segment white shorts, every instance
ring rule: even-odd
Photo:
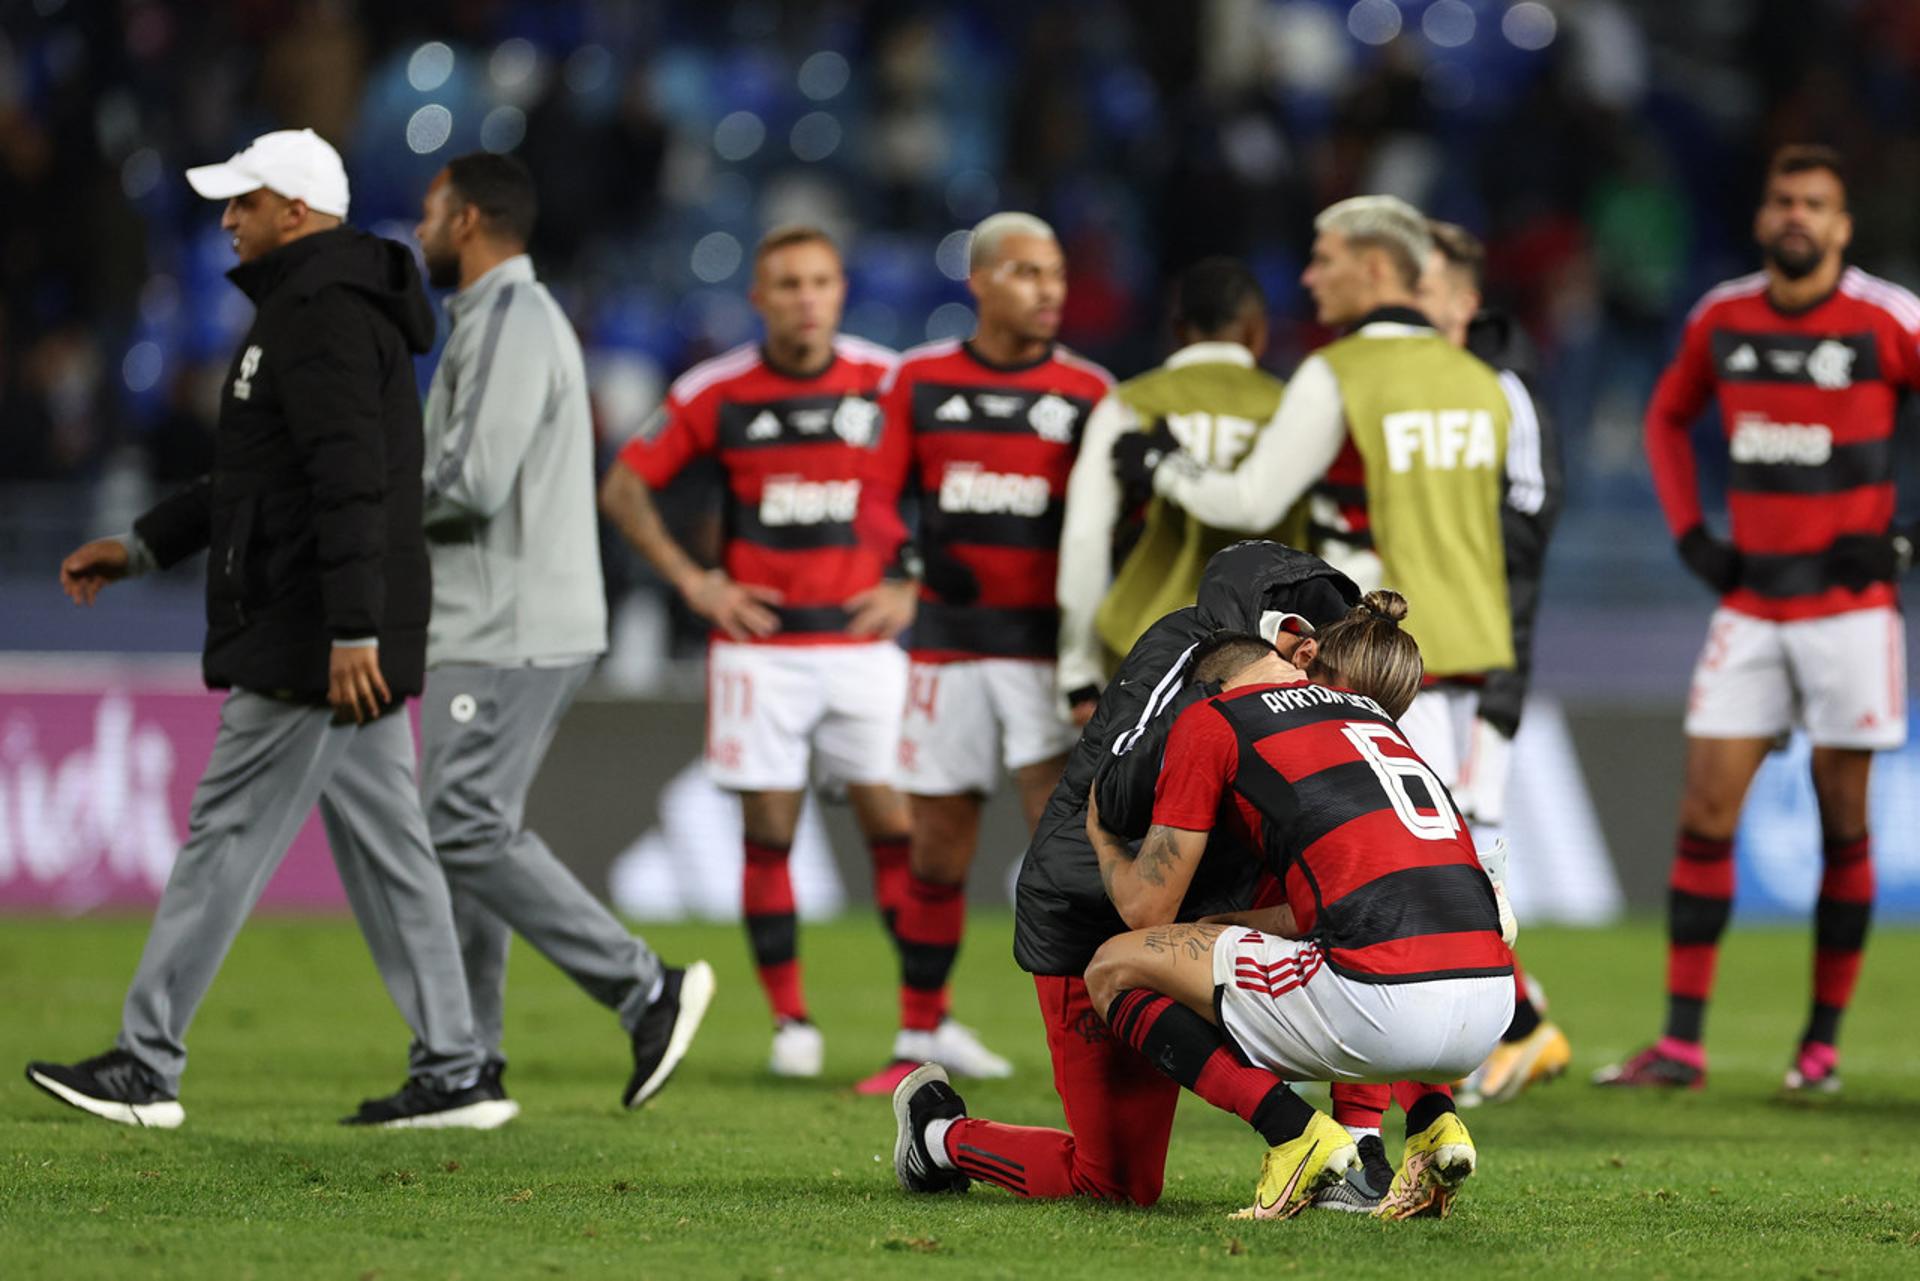
[[[1399,720],[1399,727],[1413,749],[1452,793],[1457,808],[1473,825],[1497,829],[1504,821],[1507,787],[1511,771],[1511,741],[1478,716],[1481,691],[1476,685],[1442,683],[1424,688]]]
[[[899,754],[899,787],[920,795],[989,794],[995,790],[1002,765],[1009,772],[1068,753],[1079,733],[1062,718],[1054,685],[1054,664],[1042,660],[980,659],[945,663],[912,663]]]
[[[1223,1027],[1251,1061],[1290,1081],[1445,1082],[1463,1078],[1484,1061],[1512,1020],[1516,993],[1510,975],[1433,979],[1402,983],[1366,983],[1347,978],[1326,965],[1320,946],[1234,926],[1220,935],[1213,948],[1213,971],[1218,1012]]]
[[[845,784],[879,784],[892,782],[906,690],[907,657],[897,645],[886,641],[808,645],[745,644],[715,640],[709,647],[707,762],[709,777],[719,787],[739,791],[798,791],[808,787],[810,757],[822,778]]]
[[[1685,727],[1688,736],[1706,738],[1771,738],[1800,725],[1816,746],[1878,750],[1897,748],[1906,740],[1906,663],[1904,621],[1896,609],[1874,608],[1807,620],[1775,622],[1719,607],[1713,616],[1705,645],[1694,672]]]

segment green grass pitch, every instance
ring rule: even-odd
[[[963,1198],[907,1199],[891,1181],[891,1109],[846,1088],[886,1053],[895,1013],[891,952],[870,917],[802,929],[808,988],[829,1047],[821,1083],[776,1082],[764,1073],[768,1023],[737,929],[681,926],[648,931],[670,959],[711,958],[721,981],[714,1012],[674,1084],[637,1115],[618,1108],[626,1051],[614,1021],[523,946],[516,951],[509,1020],[510,1086],[525,1110],[507,1129],[487,1134],[350,1131],[334,1123],[361,1098],[399,1085],[406,1038],[350,922],[261,919],[245,931],[193,1029],[185,1129],[148,1133],[105,1124],[54,1104],[19,1075],[27,1057],[78,1058],[108,1046],[145,921],[0,921],[0,1034],[9,1082],[0,1092],[0,1277],[954,1277],[1419,1276],[1844,1277],[1920,1275],[1920,933],[1887,929],[1876,935],[1844,1043],[1845,1098],[1820,1108],[1780,1106],[1771,1097],[1804,1014],[1809,940],[1806,930],[1736,930],[1722,956],[1722,994],[1710,1017],[1711,1087],[1701,1096],[1620,1098],[1578,1080],[1655,1030],[1662,951],[1656,928],[1526,932],[1521,947],[1576,1045],[1575,1075],[1509,1106],[1469,1113],[1482,1164],[1451,1220],[1393,1225],[1321,1212],[1276,1224],[1231,1223],[1223,1216],[1250,1196],[1260,1145],[1238,1121],[1183,1099],[1163,1202],[1149,1211],[1087,1203],[1026,1203],[982,1185]],[[958,976],[957,1013],[1019,1065],[1015,1080],[962,1087],[974,1112],[1022,1123],[1060,1123],[1030,983],[1010,962],[1007,916],[976,918]]]

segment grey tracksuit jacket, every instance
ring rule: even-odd
[[[469,663],[502,666],[586,659],[606,649],[606,615],[597,536],[593,434],[582,350],[567,318],[522,255],[504,261],[447,301],[452,329],[431,385],[425,409],[425,520],[434,582],[427,664]]]

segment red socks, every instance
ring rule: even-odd
[[[797,922],[794,896],[789,867],[789,847],[765,845],[746,840],[742,893],[743,915],[758,974],[776,1021],[807,1019],[797,955]]]
[[[1272,1072],[1250,1065],[1235,1052],[1218,1028],[1171,998],[1145,989],[1126,989],[1117,995],[1105,1015],[1115,1037],[1137,1050],[1156,1067],[1210,1103],[1247,1121],[1273,1147],[1299,1136],[1310,1122],[1313,1109]]]
[[[912,1031],[934,1031],[948,1013],[948,980],[956,959],[965,921],[964,886],[934,883],[908,871],[905,877],[905,893],[896,923],[896,936],[900,950],[902,979],[901,994],[902,1028]]]
[[[1679,837],[1670,882],[1669,913],[1668,1013],[1665,1034],[1669,1039],[1698,1043],[1702,1037],[1705,1007],[1713,987],[1719,942],[1730,919],[1735,882],[1732,840],[1705,838],[1682,832]]]
[[[874,897],[890,935],[897,935],[897,917],[905,899],[908,870],[909,838],[904,835],[869,840],[869,848],[872,862]]]
[[[1815,942],[1812,1013],[1803,1040],[1830,1046],[1836,1044],[1839,1020],[1850,1001],[1858,977],[1871,916],[1875,887],[1870,838],[1863,836],[1854,840],[1826,842],[1823,847],[1823,873],[1815,914]]]

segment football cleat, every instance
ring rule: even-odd
[[[1301,1136],[1268,1149],[1264,1157],[1254,1203],[1230,1215],[1236,1219],[1281,1219],[1295,1216],[1313,1202],[1317,1194],[1345,1178],[1349,1171],[1362,1164],[1356,1144],[1345,1128],[1317,1110]]]
[[[824,1041],[819,1029],[808,1021],[790,1019],[781,1021],[774,1032],[768,1069],[776,1076],[798,1078],[817,1078],[822,1072],[824,1053]]]
[[[967,1191],[971,1180],[959,1170],[942,1168],[935,1163],[926,1141],[926,1130],[930,1122],[943,1119],[956,1120],[967,1116],[964,1102],[952,1088],[945,1068],[931,1062],[910,1070],[898,1083],[891,1097],[897,1126],[893,1166],[899,1186],[908,1193],[920,1194]]]
[[[623,1106],[632,1109],[642,1104],[665,1085],[691,1044],[714,994],[715,982],[712,968],[704,961],[696,961],[683,969],[669,968],[664,973],[661,991],[633,1028],[630,1036],[634,1068],[622,1095]]]
[[[456,1128],[488,1130],[504,1125],[518,1114],[518,1104],[507,1098],[497,1077],[490,1088],[478,1080],[466,1087],[443,1089],[420,1077],[414,1077],[392,1095],[363,1101],[356,1113],[341,1119],[341,1125],[380,1128]]]
[[[1464,1107],[1511,1101],[1532,1085],[1556,1079],[1565,1072],[1571,1060],[1570,1045],[1564,1033],[1552,1022],[1542,1022],[1528,1035],[1516,1042],[1499,1042],[1484,1062],[1456,1089],[1456,1105]]]
[[[1696,1090],[1703,1088],[1706,1080],[1704,1055],[1699,1063],[1690,1062],[1663,1048],[1664,1041],[1635,1055],[1626,1061],[1599,1069],[1592,1077],[1592,1083],[1599,1086],[1630,1088],[1682,1088]]]
[[[31,1083],[63,1103],[111,1122],[150,1128],[177,1128],[184,1122],[184,1110],[176,1096],[166,1091],[150,1069],[127,1051],[116,1049],[71,1065],[36,1061],[28,1063],[25,1076]]]
[[[1837,1052],[1833,1046],[1818,1042],[1807,1042],[1800,1047],[1793,1064],[1785,1074],[1782,1089],[1784,1097],[1802,1101],[1824,1101],[1840,1094],[1842,1084],[1837,1068]]]
[[[1377,1208],[1389,1189],[1394,1175],[1394,1169],[1387,1157],[1384,1143],[1378,1135],[1368,1135],[1357,1140],[1356,1146],[1360,1157],[1359,1164],[1349,1169],[1340,1181],[1329,1184],[1312,1198],[1310,1208],[1347,1213],[1370,1213]]]
[[[1376,1217],[1393,1220],[1421,1217],[1446,1218],[1461,1185],[1474,1173],[1477,1163],[1476,1150],[1469,1132],[1456,1112],[1443,1113],[1418,1134],[1407,1137],[1401,1165],[1386,1196],[1374,1211]]]
[[[929,1058],[945,1067],[954,1075],[983,1079],[1003,1079],[1013,1075],[1013,1066],[1007,1059],[987,1049],[973,1030],[949,1018],[942,1021],[933,1034],[933,1052]]]
[[[937,1062],[955,1076],[983,1079],[1001,1079],[1012,1075],[1013,1069],[1009,1061],[987,1049],[973,1030],[950,1019],[944,1019],[936,1030],[901,1030],[896,1036],[889,1065],[854,1086],[856,1093],[864,1095],[889,1095],[904,1076],[922,1062]]]

